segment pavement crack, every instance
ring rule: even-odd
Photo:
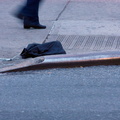
[[[63,10],[59,13],[57,19],[56,17],[56,22],[58,20],[67,7],[70,2],[70,0],[69,0],[64,7]]]

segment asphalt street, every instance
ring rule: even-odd
[[[69,68],[63,69],[57,69],[37,71],[32,71],[20,73],[8,74],[1,74],[0,77],[0,120],[120,120],[120,93],[119,95],[120,88],[120,66],[100,66],[98,67],[89,67],[81,68],[67,69]]]

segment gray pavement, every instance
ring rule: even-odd
[[[17,21],[17,19],[12,16],[11,13],[16,10],[16,7],[20,5],[24,1],[14,0],[1,0],[0,3],[0,9],[1,13],[0,20],[1,25],[0,32],[0,42],[1,40],[0,49],[0,58],[11,58],[17,55],[19,55],[23,48],[27,46],[30,43],[36,42],[37,43],[41,43],[44,41],[48,42],[50,41],[59,40],[62,44],[68,55],[69,54],[78,54],[98,52],[115,51],[119,51],[120,45],[120,10],[120,2],[117,0],[63,0],[57,1],[59,0],[45,0],[40,8],[39,14],[40,16],[40,20],[41,24],[45,24],[48,28],[44,30],[25,30],[23,29],[21,21]],[[1,65],[4,65],[3,60],[2,62],[0,61]]]

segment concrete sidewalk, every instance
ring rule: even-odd
[[[120,46],[119,41],[120,43],[120,11],[119,6],[120,8],[120,3],[119,1],[115,1],[105,0],[106,1],[100,0],[71,0],[66,6],[66,7],[60,16],[58,20],[54,22],[53,29],[52,29],[48,38],[48,41],[53,40],[57,40],[61,41],[68,54],[73,54],[77,53],[79,54],[84,53],[106,51],[118,51],[120,50]]]
[[[110,0],[105,1],[95,0],[48,0],[44,1],[43,5],[41,6],[39,14],[40,14],[40,20],[41,24],[45,24],[48,28],[44,30],[25,30],[22,28],[22,24],[15,19],[10,13],[15,9],[17,5],[21,4],[21,1],[17,0],[10,0],[12,1],[6,0],[1,0],[0,3],[0,9],[1,13],[0,20],[1,26],[0,33],[0,42],[1,40],[0,49],[1,53],[0,54],[0,58],[11,58],[17,55],[19,55],[23,48],[27,46],[29,44],[34,42],[37,43],[42,43],[43,41],[47,42],[52,41],[59,40],[62,44],[67,53],[67,55],[80,54],[97,53],[110,51],[109,52],[115,51],[119,52],[120,50],[120,8],[120,3],[118,0],[114,1]],[[10,61],[0,61],[1,64],[0,67],[1,68],[8,66],[12,66],[18,63],[23,62],[25,61],[21,59],[18,60]]]

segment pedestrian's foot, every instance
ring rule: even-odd
[[[24,17],[24,29],[28,29],[32,28],[37,29],[45,29],[47,27],[45,25],[41,25],[39,22],[39,21],[38,17],[34,18],[35,17]]]
[[[29,25],[24,25],[24,29],[28,29],[32,28],[37,29],[46,29],[46,26],[45,25],[37,24],[33,24]]]

